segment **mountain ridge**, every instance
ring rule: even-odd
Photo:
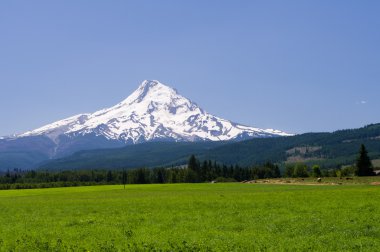
[[[191,141],[202,140],[221,141],[254,137],[267,137],[292,135],[281,131],[270,129],[262,129],[246,126],[223,119],[210,114],[201,108],[195,103],[179,94],[176,90],[156,80],[151,81],[145,80],[131,95],[121,102],[114,106],[100,110],[90,114],[80,114],[46,125],[35,130],[29,131],[19,135],[19,137],[42,135],[46,135],[54,141],[57,141],[59,135],[84,135],[92,133],[103,136],[109,139],[123,141],[127,143],[138,143],[158,139],[170,139],[176,141]]]
[[[156,80],[150,81],[145,79],[131,95],[114,106],[102,109],[93,113],[85,113],[76,115],[15,136],[0,138],[0,169],[12,169],[17,168],[30,169],[42,162],[52,159],[65,157],[79,151],[106,148],[117,148],[132,144],[161,141],[184,142],[209,141],[238,141],[246,139],[285,136],[292,135],[281,131],[270,129],[263,129],[242,125],[213,115],[205,111],[195,103],[181,95],[174,89]]]
[[[168,167],[172,165],[181,165],[186,164],[190,155],[194,154],[201,160],[211,160],[229,165],[238,164],[245,167],[262,164],[268,161],[280,164],[284,164],[288,162],[303,162],[311,164],[319,164],[323,168],[337,168],[343,165],[352,165],[355,161],[361,144],[365,144],[369,151],[370,157],[380,159],[380,124],[373,124],[358,129],[340,130],[333,132],[308,133],[287,137],[252,139],[239,142],[214,142],[204,143],[200,142],[190,143],[145,143],[114,149],[103,149],[82,151],[61,159],[53,160],[41,165],[40,169],[55,170],[78,169],[113,169],[147,167]]]

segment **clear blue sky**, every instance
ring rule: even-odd
[[[0,135],[19,133],[70,116],[111,106],[125,98],[145,79],[156,79],[175,87],[180,93],[196,102],[207,111],[224,118],[245,124],[265,128],[274,128],[297,133],[359,127],[366,124],[380,122],[380,1],[367,0],[271,1],[222,1],[218,0],[180,1],[176,0],[96,1],[92,0],[52,1],[29,1],[5,0],[0,2]]]

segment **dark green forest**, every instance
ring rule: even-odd
[[[38,170],[26,171],[18,170],[8,171],[0,175],[0,189],[23,189],[76,186],[111,184],[141,184],[164,183],[191,183],[214,182],[236,182],[270,178],[290,177],[294,178],[315,177],[337,177],[358,175],[359,176],[374,176],[372,163],[368,156],[364,145],[362,145],[356,162],[356,166],[350,166],[340,169],[321,170],[319,166],[315,165],[311,167],[303,163],[287,164],[283,173],[281,173],[279,165],[268,162],[262,165],[249,167],[242,167],[238,165],[227,165],[218,163],[210,160],[200,161],[192,154],[186,165],[180,167],[160,168],[119,169],[117,170],[79,170],[57,171],[47,171]]]
[[[367,147],[369,157],[373,159],[380,158],[380,124],[374,124],[358,129],[342,130],[331,133],[308,133],[289,137],[257,138],[240,142],[200,142],[190,143],[158,142],[141,144],[114,149],[103,149],[78,152],[68,157],[50,161],[40,165],[39,168],[44,170],[95,169],[127,169],[139,167],[156,167],[160,166],[167,167],[186,164],[189,156],[194,153],[200,160],[211,160],[228,165],[238,165],[244,167],[262,165],[269,161],[283,166],[287,163],[303,162],[309,165],[317,164],[323,169],[336,169],[346,165],[354,165],[358,150],[362,143]]]
[[[216,181],[219,182],[232,182],[262,178],[273,178],[280,177],[281,174],[278,166],[271,163],[258,167],[249,168],[229,165],[231,166],[219,164],[210,160],[201,162],[192,155],[189,160],[187,165],[181,167],[159,168],[120,169],[116,170],[79,170],[57,171],[44,171],[40,170],[24,171],[19,170],[7,171],[0,176],[0,189],[46,188],[49,187],[61,187],[106,184],[139,184],[162,183],[196,183]]]

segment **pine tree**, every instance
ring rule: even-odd
[[[320,167],[319,165],[315,165],[312,167],[312,171],[313,177],[319,177],[321,176],[321,172]]]
[[[356,172],[355,172],[357,176],[370,176],[374,175],[373,171],[373,167],[367,151],[365,146],[362,144],[360,148],[359,155],[356,162]]]
[[[188,162],[188,168],[194,171],[198,171],[198,164],[197,160],[194,155],[191,155],[191,156]]]
[[[288,177],[289,178],[293,177],[294,173],[294,165],[287,164],[285,168],[284,177]]]
[[[202,167],[201,165],[201,171],[199,176],[201,180],[202,181],[206,181],[208,178],[209,169],[208,162],[206,160],[203,163]]]
[[[113,175],[111,171],[109,170],[107,173],[106,178],[107,182],[112,182],[113,180]]]

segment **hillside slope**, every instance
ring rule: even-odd
[[[216,142],[208,141],[206,142],[151,142],[127,146],[122,148],[112,149],[103,149],[88,151],[81,151],[65,158],[53,160],[40,165],[39,169],[56,170],[85,169],[113,169],[130,168],[145,167],[168,166],[186,164],[189,157],[191,154],[201,155],[211,149],[226,144],[223,142]]]
[[[342,130],[331,133],[310,133],[288,137],[284,137],[268,139],[256,139],[256,141],[249,140],[218,147],[204,154],[202,158],[216,160],[226,163],[237,163],[241,165],[248,165],[266,162],[266,161],[277,162],[297,162],[316,163],[327,167],[351,164],[355,161],[360,145],[365,143],[371,157],[375,158],[380,157],[380,124],[373,124],[362,128],[356,129]]]
[[[310,133],[288,137],[264,138],[233,143],[227,142],[167,143],[149,143],[130,146],[124,148],[89,151],[83,151],[69,157],[49,162],[39,167],[45,169],[84,169],[99,168],[106,169],[123,168],[144,167],[165,166],[185,164],[190,154],[195,154],[201,159],[209,159],[228,164],[238,164],[244,166],[250,166],[268,161],[280,163],[295,162],[317,163],[325,167],[333,167],[354,163],[360,144],[365,144],[371,157],[376,158],[380,157],[380,124],[374,124],[359,129],[343,130],[330,133]]]

